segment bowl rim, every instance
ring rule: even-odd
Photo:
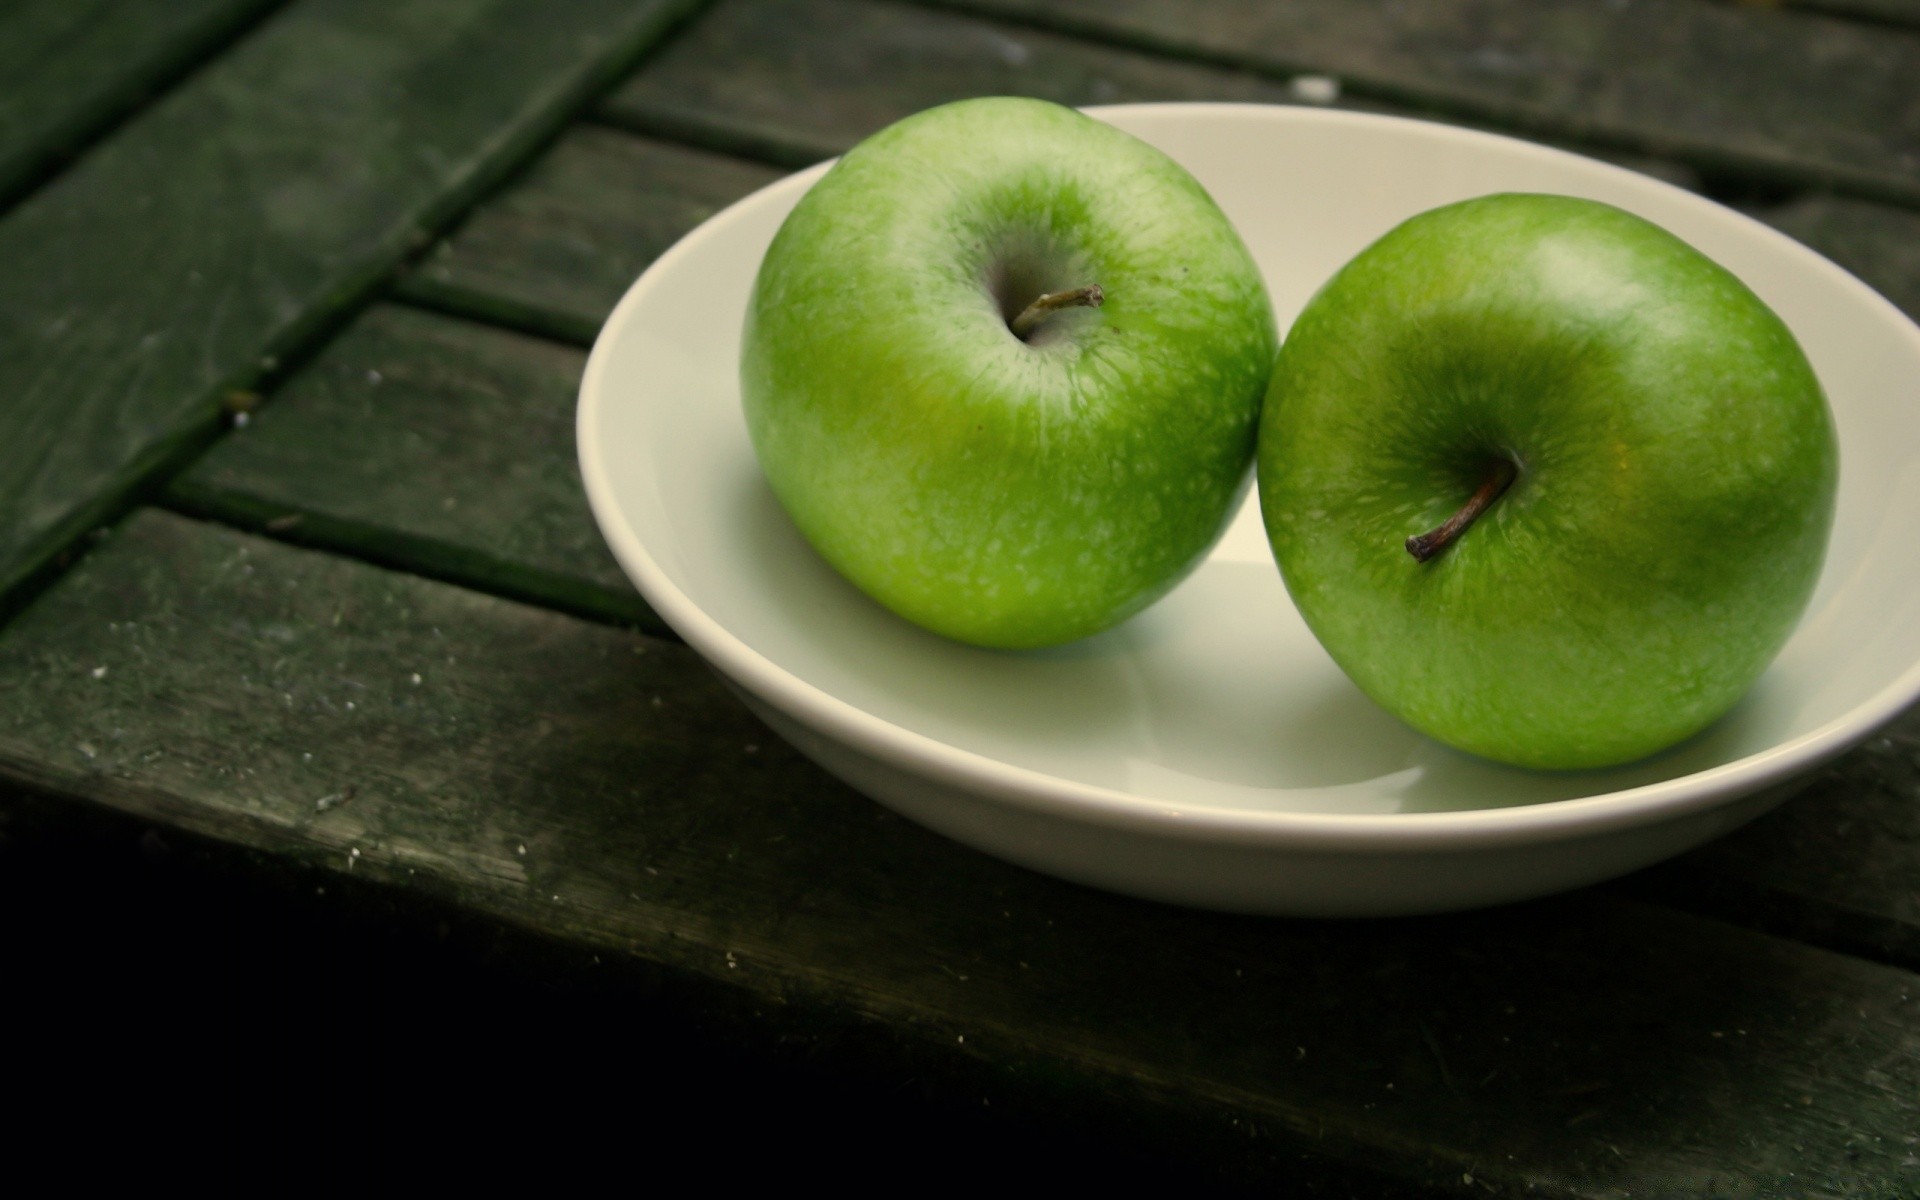
[[[1181,805],[1017,766],[894,724],[795,676],[742,641],[692,600],[648,551],[616,501],[602,430],[614,344],[661,276],[712,238],[725,236],[730,214],[780,193],[805,190],[837,161],[831,158],[761,187],[704,221],[656,259],[629,287],[597,335],[581,380],[576,422],[577,452],[590,508],[614,555],[656,613],[720,674],[798,722],[865,755],[967,793],[1038,814],[1176,840],[1378,852],[1464,851],[1560,840],[1571,834],[1593,835],[1696,814],[1787,780],[1856,745],[1920,697],[1920,661],[1852,709],[1813,730],[1731,762],[1648,784],[1587,796],[1500,807],[1432,812],[1347,814]],[[1081,110],[1098,118],[1191,116],[1372,127],[1394,126],[1427,137],[1499,147],[1501,151],[1581,164],[1681,198],[1774,240],[1812,269],[1837,274],[1920,339],[1920,329],[1890,301],[1831,261],[1775,229],[1678,186],[1611,163],[1519,138],[1415,118],[1301,106],[1199,101],[1090,106]]]

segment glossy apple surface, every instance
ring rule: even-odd
[[[951,638],[999,648],[1064,643],[1111,626],[1152,603],[1195,566],[1222,531],[1248,481],[1260,403],[1277,345],[1273,317],[1261,277],[1239,237],[1201,186],[1178,164],[1134,137],[1069,109],[1038,101],[995,98],[954,103],[904,119],[854,148],[805,195],[774,239],[756,280],[745,331],[741,381],[748,431],[770,485],[807,540],[844,576],[899,615]],[[1062,308],[1013,331],[1037,297],[1098,286],[1103,304]]]
[[[1322,645],[1367,695],[1417,728],[1476,755],[1535,768],[1598,767],[1637,759],[1684,739],[1729,711],[1783,645],[1813,592],[1830,529],[1837,478],[1836,434],[1819,382],[1788,328],[1741,281],[1657,226],[1599,202],[1544,195],[1498,195],[1436,209],[1403,223],[1350,262],[1311,299],[1282,347],[1262,418],[1258,464],[1263,517],[1289,593]],[[1510,473],[1512,483],[1447,546],[1422,563],[1406,547]]]

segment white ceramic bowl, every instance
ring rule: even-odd
[[[1405,217],[1444,203],[1500,190],[1547,191],[1593,197],[1639,213],[1681,236],[1744,278],[1794,328],[1828,389],[1840,430],[1843,469],[1836,527],[1821,585],[1800,628],[1747,700],[1708,732],[1652,760],[1604,772],[1542,773],[1503,768],[1453,752],[1409,730],[1365,700],[1318,647],[1287,599],[1251,501],[1208,561],[1166,600],[1116,630],[1050,653],[1003,653],[965,647],[917,630],[868,601],[810,552],[763,482],[744,430],[736,376],[742,317],[754,272],[779,223],[824,165],[768,186],[697,228],[637,280],[602,330],[584,377],[577,430],[586,489],[608,543],[649,602],[783,736],[852,786],[952,838],[1038,870],[1141,896],[1225,909],[1288,914],[1393,914],[1487,905],[1597,881],[1662,859],[1735,827],[1781,800],[1797,776],[1863,738],[1920,694],[1920,330],[1865,285],[1792,240],[1700,197],[1626,170],[1520,141],[1409,120],[1310,109],[1181,103],[1092,110],[1179,159],[1209,189],[1243,234],[1267,278],[1282,329],[1339,265]]]

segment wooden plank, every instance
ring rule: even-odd
[[[1342,94],[1337,80],[1310,72],[1283,82],[1235,68],[1193,63],[1079,40],[1020,25],[866,0],[725,0],[649,61],[598,108],[600,118],[642,133],[675,138],[780,165],[803,166],[843,151],[890,122],[935,104],[978,95],[1019,94],[1075,105],[1191,100],[1311,105],[1412,115],[1416,110]],[[1673,163],[1599,150],[1604,157],[1686,186],[1697,185],[1692,172]],[[789,102],[793,95],[809,96],[805,106]]]
[[[0,224],[0,416],[10,435],[0,447],[0,591],[25,578],[122,499],[146,472],[211,433],[222,390],[245,385],[349,305],[422,237],[495,180],[688,7],[685,0],[587,0],[558,7],[527,0],[305,0],[272,18],[241,46],[137,118]]]
[[[249,26],[279,0],[175,0],[157,5],[150,0],[12,0],[0,8],[0,137],[0,205],[29,185],[53,162]]]
[[[1920,970],[1920,709],[1912,709],[1859,749],[1814,776],[1806,788],[1775,812],[1731,836],[1620,884],[1624,892],[1914,970]]]
[[[1890,299],[1916,321],[1920,321],[1920,213],[1841,197],[1813,194],[1776,206],[1755,210],[1752,214],[1829,257]]]
[[[1116,1119],[1181,1140],[1215,1129],[1274,1177],[1307,1155],[1465,1194],[1893,1195],[1920,1186],[1920,977],[1593,892],[1471,916],[1355,924],[1236,919],[1123,900],[1005,866],[912,827],[847,791],[769,736],[685,648],[162,514],[137,515],[0,634],[0,676],[21,682],[0,697],[0,777],[443,900],[561,941],[755,997],[764,1022],[813,1006],[857,1018],[866,1037],[970,1080],[983,1063],[1010,1093],[1093,1097]]]
[[[551,1176],[552,1149],[597,1146],[629,1163],[638,1144],[651,1179],[723,1174],[729,1191],[787,1193],[798,1176],[831,1170],[837,1195],[896,1194],[904,1170],[938,1162],[943,1185],[994,1194],[1013,1176],[1044,1182],[1053,1174],[1110,1194],[1194,1194],[1209,1176],[1204,1167],[1151,1154],[1116,1130],[1089,1128],[1059,1110],[1023,1111],[948,1079],[942,1090],[920,1085],[897,1055],[865,1064],[825,1027],[799,1035],[789,1015],[772,1045],[741,988],[663,989],[644,965],[538,941],[531,934],[359,879],[165,829],[131,815],[0,787],[0,938],[12,980],[8,1020],[59,1054],[15,1054],[7,1082],[37,1113],[9,1120],[9,1142],[27,1147],[84,1108],[92,1124],[136,1125],[141,1146],[193,1145],[216,1120],[228,1145],[282,1145],[292,1131],[351,1127],[381,1138],[381,1173],[499,1177],[502,1147]],[[180,1104],[180,1079],[205,1076],[210,1057],[222,1064],[205,1103]],[[432,1138],[392,1138],[381,1131],[419,1129],[427,1113]],[[1369,1200],[1347,1185],[1327,1190],[1345,1200]]]
[[[801,166],[841,153],[867,134],[920,109],[972,95],[1026,95],[1077,106],[1118,102],[1201,99],[1275,103],[1299,102],[1300,96],[1286,84],[1254,75],[1113,49],[1039,31],[864,0],[727,0],[705,14],[605,99],[601,115],[628,127],[789,166]]]
[[[1740,0],[1738,2],[1764,8],[1775,2],[1785,2],[1797,7],[1844,17],[1914,26],[1920,26],[1920,0]]]
[[[1901,203],[1920,203],[1920,94],[1912,85],[1920,64],[1920,29],[1857,22],[1800,10],[1682,0],[1637,4],[1537,3],[1533,0],[1454,0],[1418,5],[1319,0],[1278,4],[1241,0],[1180,7],[1147,0],[922,0],[943,7],[1016,19],[1049,29],[1266,72],[1324,71],[1357,93],[1539,134],[1609,144],[1643,153],[1680,158],[1705,169],[1835,187]]]
[[[585,354],[573,349],[399,306],[381,305],[369,310],[290,380],[263,409],[170,484],[165,496],[176,507],[281,536],[607,620],[664,629],[627,582],[592,523],[579,479],[572,420]]]
[[[516,184],[483,206],[401,279],[396,292],[408,299],[589,345],[605,316],[640,272],[679,238],[727,204],[778,178],[782,172],[731,158],[588,126],[573,129]]]

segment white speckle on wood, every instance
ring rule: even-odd
[[[1335,103],[1341,95],[1341,86],[1338,79],[1330,76],[1315,74],[1305,74],[1294,77],[1289,84],[1289,89],[1296,98],[1308,103],[1325,105]]]

